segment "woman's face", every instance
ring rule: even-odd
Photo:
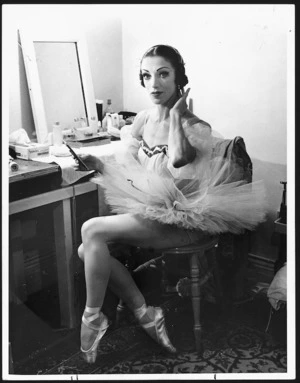
[[[142,62],[141,66],[141,70],[144,82],[145,87],[149,94],[153,102],[156,104],[166,105],[169,101],[177,95],[177,89],[175,81],[175,70],[169,61],[160,56],[155,56],[151,57],[145,57]]]

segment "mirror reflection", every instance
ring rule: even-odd
[[[84,97],[76,42],[36,42],[34,44],[37,65],[43,99],[48,131],[51,132],[55,121],[60,121],[61,125],[64,129],[70,129],[74,127],[74,120],[77,119],[78,121],[87,122],[87,115],[85,101]]]

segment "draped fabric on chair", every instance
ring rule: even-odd
[[[229,160],[232,165],[229,169],[229,173],[232,172],[230,179],[231,182],[241,180],[248,182],[252,182],[252,177],[253,171],[252,166],[252,162],[246,150],[245,142],[242,137],[238,136],[233,139],[225,139],[215,138],[214,141],[212,156],[214,158],[223,158]]]

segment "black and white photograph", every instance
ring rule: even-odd
[[[2,380],[237,380],[296,379],[296,318],[295,181],[295,4],[2,4]]]

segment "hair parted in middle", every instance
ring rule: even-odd
[[[185,73],[185,64],[182,57],[178,51],[178,50],[168,45],[154,45],[150,49],[146,51],[141,60],[141,65],[144,58],[149,57],[160,56],[171,63],[175,70],[175,81],[180,90],[182,90],[184,86],[188,84],[188,79]],[[139,76],[142,87],[145,87],[144,81],[141,69],[140,70]]]

